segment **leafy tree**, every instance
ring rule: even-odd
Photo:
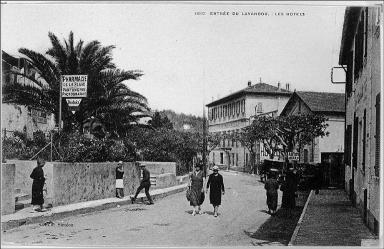
[[[169,120],[167,116],[162,117],[162,115],[157,111],[156,111],[153,116],[149,123],[154,128],[160,128],[173,129],[173,125],[170,120]]]
[[[263,144],[264,147],[270,158],[273,159],[276,152],[281,151],[281,140],[278,134],[279,123],[277,118],[269,116],[260,116],[255,118],[251,125],[253,127],[252,130],[254,138],[255,139]]]
[[[60,87],[61,76],[67,74],[88,74],[88,95],[82,101],[77,112],[73,115],[70,111],[65,100],[62,103],[63,130],[71,130],[75,127],[81,131],[84,120],[93,116],[105,123],[106,129],[118,136],[123,134],[127,127],[136,122],[141,116],[135,114],[144,112],[148,110],[146,98],[140,94],[130,90],[125,84],[125,80],[138,79],[143,75],[139,70],[126,71],[117,69],[112,60],[112,51],[115,46],[102,46],[100,42],[95,40],[86,44],[81,40],[75,45],[73,33],[71,31],[68,38],[62,44],[53,32],[48,34],[52,47],[43,54],[24,48],[19,49],[20,54],[25,55],[29,65],[36,71],[40,78],[36,78],[26,72],[11,71],[6,72],[25,77],[32,81],[33,85],[11,84],[3,87],[3,101],[38,108],[56,114],[56,120],[58,119]]]
[[[312,142],[314,138],[328,136],[329,132],[325,129],[329,126],[326,122],[328,119],[321,115],[309,114],[302,114],[300,115],[280,116],[278,119],[277,135],[280,140],[283,147],[284,148],[283,152],[287,157],[287,152],[291,152],[296,149],[300,150],[303,146],[308,144]]]
[[[256,173],[256,167],[255,162],[256,154],[255,147],[256,143],[260,138],[258,131],[258,127],[251,125],[241,129],[242,130],[238,133],[233,133],[230,137],[235,139],[240,142],[242,146],[246,147],[250,153],[250,165],[253,172]]]

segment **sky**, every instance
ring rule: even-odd
[[[1,49],[13,55],[19,56],[18,49],[23,47],[44,53],[50,45],[48,32],[53,32],[62,40],[67,38],[70,31],[74,32],[75,42],[81,39],[87,42],[98,39],[103,45],[116,45],[113,55],[114,61],[118,68],[127,70],[140,69],[144,74],[140,80],[125,82],[129,87],[147,97],[150,108],[154,110],[170,109],[180,113],[202,116],[204,105],[246,87],[249,80],[254,84],[261,82],[273,85],[289,83],[291,90],[304,91],[344,92],[344,85],[331,84],[331,68],[338,65],[338,59],[345,6],[265,5],[258,4],[210,3],[87,3],[3,4],[1,10]]]

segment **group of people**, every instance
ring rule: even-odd
[[[272,215],[276,213],[278,202],[278,193],[279,187],[283,194],[282,199],[282,203],[281,208],[294,208],[296,205],[296,194],[298,181],[296,173],[294,169],[290,169],[286,174],[284,180],[280,183],[278,171],[270,170],[267,175],[267,179],[265,183],[264,187],[266,191],[267,199],[268,213]]]
[[[192,215],[200,214],[201,210],[201,206],[205,198],[205,193],[209,195],[210,202],[213,206],[213,213],[214,217],[218,217],[218,209],[221,204],[221,196],[225,194],[223,176],[219,172],[218,165],[212,168],[213,173],[209,175],[206,185],[206,191],[204,191],[204,174],[201,165],[197,164],[193,173],[192,171],[189,176],[190,204],[193,208]],[[276,213],[278,201],[278,191],[279,187],[283,191],[282,204],[282,208],[294,208],[297,188],[297,178],[294,170],[289,170],[286,175],[284,181],[280,184],[277,172],[271,170],[268,174],[268,178],[265,183],[264,187],[266,191],[268,211],[272,215]],[[45,159],[37,158],[37,166],[32,172],[30,176],[33,180],[32,189],[32,201],[31,203],[36,211],[46,211],[43,206],[44,200],[43,188],[45,183],[45,180],[43,168],[45,164]],[[144,162],[139,165],[141,170],[140,174],[142,178],[134,196],[130,200],[134,204],[138,195],[143,188],[150,206],[154,203],[149,191],[151,185],[150,178],[150,173],[146,168]],[[124,198],[124,186],[123,181],[124,171],[122,167],[123,162],[119,161],[116,170],[116,198]]]
[[[204,174],[201,168],[201,165],[197,164],[195,167],[195,171],[189,175],[190,179],[189,185],[190,191],[190,204],[193,208],[192,215],[200,214],[202,204],[205,198],[204,189]],[[214,217],[218,217],[218,209],[221,204],[221,196],[225,194],[224,184],[222,175],[218,173],[219,169],[217,165],[212,168],[213,173],[209,175],[206,185],[206,193],[210,192],[209,196],[210,202],[213,206],[214,210]]]

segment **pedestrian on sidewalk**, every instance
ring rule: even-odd
[[[281,186],[281,190],[283,191],[282,202],[282,208],[286,208],[290,209],[296,207],[296,202],[295,202],[297,187],[297,177],[294,171],[294,169],[289,169],[287,173],[286,174],[285,179]]]
[[[266,180],[264,188],[266,189],[268,211],[268,213],[274,215],[276,212],[278,200],[278,192],[279,186],[278,182],[276,178],[276,173],[272,170],[274,169],[270,169],[270,171],[268,173],[268,179]]]
[[[204,200],[203,201],[202,195],[204,195],[203,182],[203,173],[201,169],[201,165],[197,164],[195,167],[195,172],[190,173],[190,182],[191,190],[190,201],[190,205],[194,207],[194,209],[192,213],[193,216],[200,213],[201,209],[201,205]]]
[[[118,165],[116,168],[116,197],[119,198],[123,198],[124,196],[124,186],[123,181],[124,171],[122,166],[124,162],[120,161],[119,160]]]
[[[214,209],[214,217],[218,217],[218,209],[221,204],[221,195],[225,194],[223,179],[222,175],[218,173],[219,169],[219,167],[217,166],[212,167],[213,173],[209,175],[206,188],[206,192],[207,194],[209,189],[210,191],[210,196],[209,194],[210,199],[210,203],[213,205]]]
[[[145,193],[150,205],[154,204],[152,198],[149,193],[149,189],[151,185],[150,180],[150,172],[144,167],[147,166],[143,163],[140,163],[140,167],[141,171],[140,175],[142,176],[142,181],[141,179],[140,185],[137,189],[135,196],[132,198],[131,196],[131,202],[132,204],[135,202],[138,195],[142,189],[145,189]]]
[[[34,211],[43,212],[47,210],[43,208],[44,200],[43,189],[45,181],[44,173],[43,168],[45,164],[45,160],[39,157],[37,160],[37,167],[34,168],[30,176],[33,180],[32,187],[32,199],[31,203],[34,207]]]
[[[313,188],[311,188],[315,190],[315,194],[319,194],[319,190],[320,190],[322,183],[322,174],[319,164],[316,164],[315,167],[315,169],[313,183]]]

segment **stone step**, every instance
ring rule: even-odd
[[[19,193],[15,194],[15,202],[17,202],[31,199],[31,196],[29,194],[23,193]]]
[[[16,211],[19,210],[26,208],[31,206],[31,199],[27,199],[25,200],[19,201],[15,203],[15,209]]]

